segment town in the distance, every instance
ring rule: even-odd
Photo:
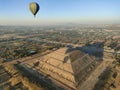
[[[0,90],[120,90],[120,24],[96,24],[92,25],[92,24],[88,25],[80,24],[67,24],[65,25],[32,26],[0,26]]]

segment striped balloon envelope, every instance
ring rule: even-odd
[[[29,5],[29,8],[33,15],[34,15],[35,17],[38,12],[40,8],[39,4],[35,2],[31,2]]]

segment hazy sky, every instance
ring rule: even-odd
[[[30,24],[31,25],[48,24],[59,23],[65,23],[69,22],[78,23],[120,23],[120,0],[0,0],[0,25],[6,24],[10,24],[17,25],[17,24],[24,25]],[[28,6],[30,2],[37,2],[40,4],[40,8],[41,8],[36,17],[35,19],[29,10]]]

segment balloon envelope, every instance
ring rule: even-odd
[[[34,2],[33,2],[29,4],[29,8],[33,15],[35,16],[39,10],[40,8],[38,3]]]

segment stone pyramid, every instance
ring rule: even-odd
[[[59,49],[40,58],[39,63],[40,61],[40,63],[38,67],[40,71],[48,75],[56,82],[60,84],[64,87],[70,88],[68,89],[71,90],[76,90],[79,85],[81,85],[81,84],[85,79],[86,81],[86,79],[88,75],[94,68],[97,64],[97,62],[94,57],[90,56],[89,55],[84,53],[79,50],[78,50],[71,48],[62,48],[60,49]]]

